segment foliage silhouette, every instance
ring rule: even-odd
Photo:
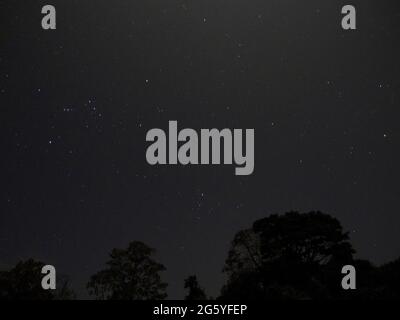
[[[238,232],[234,238],[223,270],[228,276],[227,284],[222,288],[221,299],[295,299],[332,298],[337,296],[343,290],[338,290],[341,283],[341,266],[354,262],[353,255],[355,251],[350,244],[348,234],[343,231],[340,222],[336,219],[320,212],[313,212],[301,214],[297,212],[289,212],[283,215],[273,215],[255,222],[251,229]]]
[[[207,298],[203,288],[201,288],[195,275],[192,275],[185,279],[184,284],[184,289],[188,289],[188,293],[186,297],[185,296],[185,300],[191,301],[198,300],[206,300]]]
[[[226,300],[303,299],[361,299],[365,300],[400,299],[400,258],[377,268],[370,261],[353,258],[355,252],[349,241],[349,237],[338,220],[320,212],[299,213],[294,211],[281,215],[272,215],[254,222],[251,228],[239,231],[233,239],[223,270],[227,276],[227,281],[221,290],[221,295],[218,299]],[[93,275],[87,285],[90,294],[97,299],[112,300],[158,300],[167,298],[166,290],[167,284],[161,280],[161,274],[166,268],[154,259],[155,250],[138,241],[130,243],[127,249],[113,249],[106,268]],[[75,295],[71,288],[67,277],[57,274],[57,290],[43,290],[41,286],[42,277],[41,270],[45,263],[31,259],[17,263],[10,271],[0,271],[0,300],[43,300],[76,299]],[[192,275],[184,280],[184,287],[187,291],[186,300],[203,300],[207,299],[204,289],[199,285],[196,275]],[[345,264],[352,264],[356,269],[357,290],[343,290],[341,286],[342,275],[341,270]]]
[[[382,266],[378,270],[377,275],[376,295],[380,299],[400,299],[400,257],[395,260]]]
[[[0,300],[70,300],[75,298],[75,294],[70,288],[69,281],[67,277],[61,275],[57,277],[56,290],[44,290],[41,285],[43,274],[41,274],[42,267],[46,264],[30,259],[29,260],[17,263],[15,267],[8,271],[0,271]]]
[[[160,272],[167,270],[163,265],[155,261],[152,256],[156,251],[141,242],[136,241],[130,243],[127,249],[113,249],[110,255],[110,259],[107,263],[107,268],[99,272],[92,276],[87,286],[90,295],[94,296],[100,300],[158,300],[166,298],[166,290],[167,284],[162,282]]]

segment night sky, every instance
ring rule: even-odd
[[[80,297],[86,297],[85,285],[91,275],[102,268],[112,247],[125,248],[131,240],[140,240],[157,249],[157,259],[167,267],[166,278],[170,298],[183,298],[183,278],[195,273],[209,295],[217,296],[224,280],[222,268],[233,235],[257,219],[273,213],[319,210],[337,217],[350,235],[359,257],[381,264],[400,256],[399,184],[400,180],[400,43],[400,5],[395,0],[333,1],[307,0],[233,0],[27,1],[0,1],[0,267],[9,268],[21,259],[34,258],[56,266],[58,272],[69,275]],[[249,176],[234,176],[234,165],[200,166],[150,166],[146,161],[146,132],[153,128],[168,129],[168,120],[177,120],[179,128],[255,129],[255,172]],[[341,7],[351,3],[357,8],[357,31],[344,31],[341,27]],[[41,28],[41,7],[50,3],[57,8],[57,31],[46,31]]]

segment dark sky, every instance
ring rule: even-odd
[[[131,240],[140,240],[157,249],[157,257],[166,267],[170,298],[183,298],[183,278],[195,273],[209,294],[216,296],[223,282],[222,268],[232,236],[259,218],[292,210],[304,211],[319,210],[337,217],[349,233],[359,256],[380,264],[400,255],[399,183],[400,179],[400,90],[400,5],[394,0],[350,1],[357,9],[357,31],[344,31],[341,27],[341,8],[347,1],[235,0],[58,1],[0,1],[0,267],[10,267],[20,259],[35,258],[56,266],[58,272],[70,275],[81,297],[85,297],[84,286],[89,276],[103,267],[111,248],[124,248]],[[179,128],[255,128],[255,173],[250,176],[235,176],[233,166],[149,166],[145,159],[147,130],[159,127],[167,130],[169,120],[177,120]],[[41,27],[41,7],[49,2],[57,8],[57,31],[44,31]]]

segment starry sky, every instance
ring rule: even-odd
[[[112,247],[124,248],[131,240],[140,240],[157,249],[157,259],[167,267],[166,278],[170,298],[183,298],[183,278],[195,273],[208,294],[216,296],[224,280],[222,268],[233,235],[259,218],[292,210],[304,211],[319,210],[337,217],[349,232],[358,256],[380,264],[400,256],[399,182],[400,178],[400,95],[400,6],[397,1],[355,0],[351,2],[357,8],[357,31],[344,31],[341,27],[341,8],[347,1],[243,0],[217,0],[43,1],[1,0],[0,5],[0,267],[8,268],[20,259],[35,258],[56,266],[58,272],[68,274],[80,297],[85,297],[85,285],[90,275],[102,268]],[[153,128],[168,129],[168,120],[177,120],[179,128],[255,128],[255,172],[249,176],[235,176],[233,166],[151,166],[146,163],[146,132]],[[57,8],[57,31],[44,31],[41,27],[41,7],[50,3]]]

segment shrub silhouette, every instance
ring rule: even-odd
[[[195,275],[192,275],[185,279],[184,284],[184,288],[188,290],[188,293],[184,300],[192,301],[195,300],[206,300],[207,298],[203,288],[201,288]]]

